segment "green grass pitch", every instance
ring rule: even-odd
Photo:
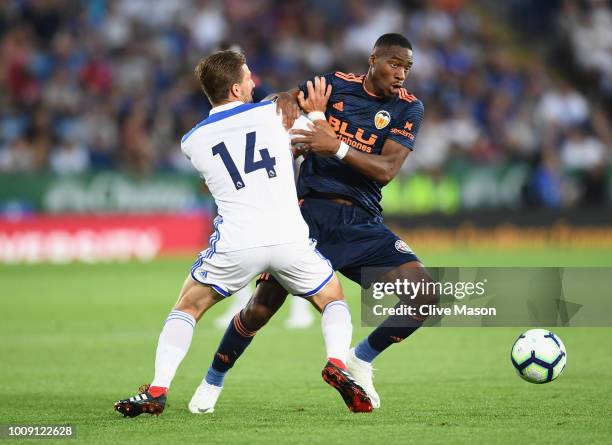
[[[568,349],[568,367],[560,379],[548,385],[531,385],[516,376],[509,359],[509,350],[520,329],[424,328],[407,341],[394,346],[377,360],[375,382],[382,398],[382,408],[371,414],[349,414],[337,393],[322,382],[319,371],[324,363],[323,342],[318,325],[303,331],[286,331],[282,326],[284,311],[257,335],[250,349],[227,377],[226,386],[213,415],[194,416],[185,407],[206,369],[223,331],[212,328],[211,320],[225,308],[223,302],[206,315],[196,330],[191,351],[177,373],[165,413],[158,418],[146,416],[126,420],[111,409],[114,400],[134,394],[138,386],[151,380],[157,335],[192,261],[188,257],[147,263],[50,266],[0,266],[0,423],[74,424],[78,431],[73,443],[224,444],[292,444],[521,443],[611,443],[612,432],[612,328],[555,328]],[[423,259],[430,265],[589,265],[612,266],[612,253],[602,250],[551,250],[528,251],[453,251],[424,253]],[[359,320],[358,287],[343,281],[356,324]],[[355,328],[354,342],[359,341],[371,329]]]

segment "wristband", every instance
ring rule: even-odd
[[[349,146],[344,142],[341,142],[339,147],[336,153],[335,152],[335,157],[336,157],[341,160],[346,156],[349,150]]]
[[[327,120],[324,113],[320,111],[313,111],[309,113],[308,113],[307,117],[313,122],[317,120],[322,120],[326,121]]]

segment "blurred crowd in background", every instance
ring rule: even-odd
[[[328,0],[295,1],[253,0],[6,0],[0,6],[0,172],[53,172],[64,175],[112,168],[143,176],[159,171],[192,171],[179,149],[180,137],[208,114],[209,106],[192,74],[198,59],[219,48],[236,47],[244,51],[257,82],[256,101],[273,92],[292,88],[311,76],[337,70],[366,73],[368,56],[377,37],[385,32],[401,32],[413,42],[415,63],[405,87],[424,102],[426,113],[414,153],[404,165],[404,175],[417,170],[436,176],[455,161],[478,165],[501,165],[520,162],[533,166],[525,197],[528,204],[556,207],[570,203],[563,193],[563,181],[568,173],[579,177],[583,188],[578,203],[603,204],[608,172],[611,163],[610,100],[612,93],[612,15],[609,1],[509,2],[515,14],[528,14],[538,27],[538,3],[556,4],[543,16],[541,40],[553,36],[566,42],[573,69],[583,73],[586,85],[569,75],[570,63],[548,64],[537,46],[522,38],[519,29],[489,11],[485,2],[440,1]]]

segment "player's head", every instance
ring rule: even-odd
[[[384,97],[389,97],[397,95],[412,67],[413,61],[413,55],[412,46],[409,40],[400,34],[392,33],[381,35],[376,41],[369,59],[369,69],[368,74],[375,88],[375,93]]]
[[[242,53],[231,50],[222,50],[214,53],[201,60],[195,68],[195,75],[199,82],[204,92],[213,106],[219,105],[225,102],[232,101],[252,102],[252,95],[255,85],[252,79],[250,70],[246,64],[246,58]]]

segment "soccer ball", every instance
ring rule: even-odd
[[[520,335],[513,345],[511,352],[511,360],[513,365],[520,376],[528,382],[541,384],[549,382],[557,378],[565,369],[567,358],[565,347],[561,339],[552,332],[542,329],[533,329],[527,331]]]

